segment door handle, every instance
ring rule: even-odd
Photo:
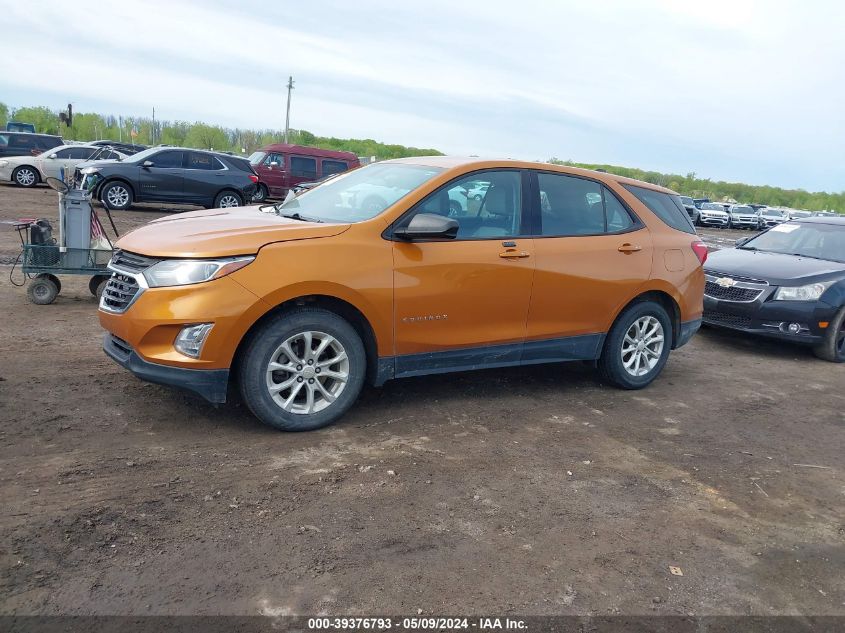
[[[637,252],[642,250],[642,247],[628,243],[625,243],[618,247],[618,251],[624,253],[632,253]]]
[[[525,251],[507,250],[499,254],[499,257],[509,259],[527,258],[531,254]]]

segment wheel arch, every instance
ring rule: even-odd
[[[236,374],[239,370],[243,351],[251,338],[265,322],[278,315],[303,307],[321,308],[337,315],[349,322],[359,335],[364,345],[367,362],[367,371],[366,380],[372,384],[378,382],[378,343],[374,329],[370,321],[359,307],[345,299],[326,294],[315,293],[301,295],[285,300],[268,310],[250,325],[238,344],[232,360],[232,369]]]
[[[649,301],[653,301],[661,305],[667,312],[670,318],[672,326],[672,341],[671,350],[677,347],[678,338],[681,330],[681,310],[678,301],[668,291],[661,289],[653,288],[643,290],[624,305],[614,316],[613,323],[630,307],[638,303]]]
[[[11,182],[15,183],[15,174],[21,169],[26,167],[31,169],[34,172],[37,179],[35,184],[42,182],[44,182],[45,178],[41,171],[35,164],[24,163],[19,165],[15,166],[11,173],[10,178]]]
[[[107,177],[97,187],[95,193],[95,197],[99,200],[104,189],[109,185],[115,182],[120,182],[128,187],[132,195],[133,201],[138,201],[137,190],[130,180],[122,176],[115,175]]]

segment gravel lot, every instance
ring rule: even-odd
[[[217,408],[171,390],[138,381],[102,355],[95,303],[82,278],[65,277],[63,293],[52,306],[35,306],[8,280],[9,265],[0,267],[0,495],[0,614],[142,614],[373,613],[666,614],[845,614],[845,366],[821,362],[803,349],[708,329],[672,356],[662,377],[648,389],[633,393],[606,388],[585,365],[541,366],[409,379],[366,390],[360,402],[339,425],[309,434],[281,434],[263,427],[236,402]],[[8,222],[20,217],[56,217],[56,194],[50,190],[1,187],[0,263],[15,259],[17,236]],[[154,207],[117,214],[121,230],[162,214]],[[706,231],[707,242],[718,247],[747,232]]]

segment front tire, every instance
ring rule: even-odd
[[[102,189],[101,196],[104,205],[111,210],[128,210],[133,201],[133,195],[129,186],[122,182],[117,181],[109,183]]]
[[[214,208],[226,208],[239,207],[243,205],[243,200],[239,194],[230,190],[224,190],[217,195],[214,201]]]
[[[52,303],[58,295],[60,290],[60,284],[57,283],[58,280],[52,275],[42,273],[30,282],[27,288],[27,294],[31,302],[37,305],[47,305]]]
[[[839,363],[845,362],[845,307],[843,307],[829,324],[823,342],[813,348],[815,355],[822,360]]]
[[[326,310],[314,308],[302,308],[272,317],[252,335],[242,353],[238,380],[241,394],[249,409],[265,424],[284,431],[307,431],[327,426],[341,417],[355,402],[363,386],[366,370],[366,353],[361,339],[353,327],[341,317]]]
[[[598,365],[602,377],[611,384],[622,389],[641,389],[650,384],[661,372],[667,361],[672,341],[672,330],[671,321],[665,309],[658,303],[651,301],[643,301],[628,307],[618,318],[607,335]]]
[[[22,165],[15,169],[12,175],[13,182],[19,186],[28,188],[36,186],[40,181],[40,175],[37,169],[28,165]]]

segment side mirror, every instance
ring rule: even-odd
[[[69,192],[69,186],[63,181],[53,177],[46,178],[46,183],[53,189],[63,194]]]
[[[394,230],[393,235],[402,240],[426,239],[441,238],[452,239],[456,237],[459,229],[459,223],[454,219],[439,215],[430,213],[419,213],[413,217],[407,227],[400,227]]]
[[[745,237],[739,239],[735,241],[735,247],[739,247],[750,241],[751,237]]]
[[[48,155],[48,158],[53,159],[57,159],[57,154],[55,153]]]
[[[148,168],[154,166],[154,164],[152,161],[148,160],[147,160],[142,163],[142,165],[143,167]]]
[[[272,161],[270,164],[271,167],[278,167],[279,165],[279,163],[275,161]]]

